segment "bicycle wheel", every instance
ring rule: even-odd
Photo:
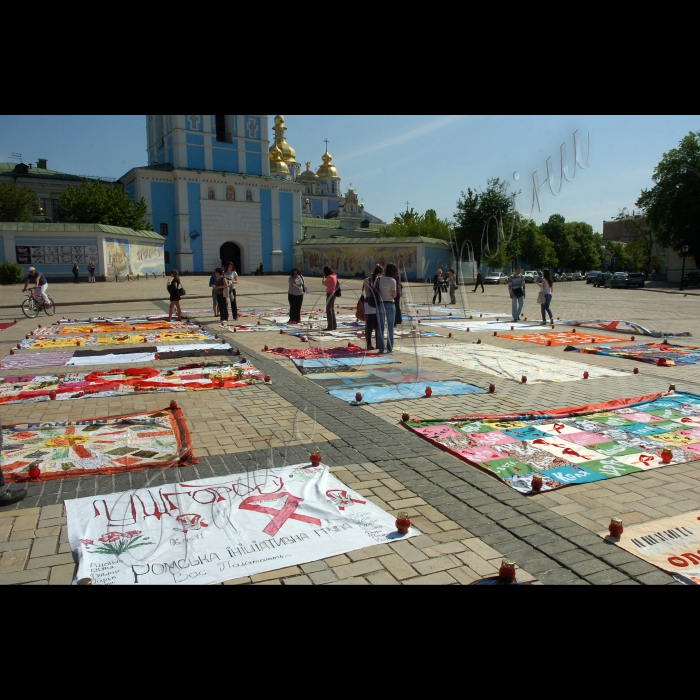
[[[26,317],[31,318],[37,318],[39,311],[38,305],[34,299],[30,297],[30,298],[24,300],[21,307],[23,312]]]
[[[55,313],[55,305],[52,299],[47,295],[47,299],[48,297],[52,305],[48,306],[44,306],[44,310],[47,315],[52,317]]]

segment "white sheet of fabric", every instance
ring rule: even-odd
[[[590,378],[617,376],[628,376],[629,372],[623,371],[550,357],[499,347],[485,345],[453,343],[440,345],[422,345],[414,347],[396,347],[399,352],[408,353],[435,358],[455,365],[520,382],[524,374],[529,382],[538,382],[543,381],[562,382],[582,380],[584,370],[589,373]]]
[[[133,352],[135,353],[113,354],[95,356],[73,357],[67,362],[65,366],[87,366],[109,364],[117,364],[139,362],[150,362],[155,360],[156,353],[142,352]],[[161,346],[156,346],[158,353],[182,351],[225,349],[231,349],[230,343],[221,343],[219,344],[188,344]]]
[[[469,328],[471,332],[498,331],[510,331],[512,326],[514,330],[519,330],[528,329],[529,331],[540,330],[551,330],[550,326],[541,326],[539,322],[533,323],[526,322],[500,321],[467,320],[453,321],[444,321],[429,320],[425,321],[421,321],[421,326],[435,327],[453,330],[464,331]]]
[[[278,468],[157,486],[148,488],[65,501],[70,545],[79,563],[75,580],[88,577],[96,584],[212,584],[236,578],[315,561],[377,544],[384,544],[418,535],[419,531],[412,527],[406,536],[396,532],[395,518],[344,485],[323,465],[315,468],[306,463]]]

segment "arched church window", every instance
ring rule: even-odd
[[[208,199],[213,200],[215,199],[215,192],[214,187],[211,187],[211,185],[208,189]]]
[[[253,202],[253,198],[252,191],[249,189],[247,189],[246,192],[246,202]]]
[[[235,187],[231,185],[229,185],[226,189],[226,197],[227,201],[235,201],[236,198]]]

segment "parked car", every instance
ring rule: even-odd
[[[604,287],[606,282],[612,278],[612,273],[608,272],[601,272],[594,280],[592,283],[594,287]]]
[[[576,272],[572,273],[572,280],[575,281],[580,281],[584,279],[581,273],[579,272]]]
[[[604,288],[626,288],[628,280],[628,272],[615,272],[610,279],[605,281]]]
[[[586,276],[586,284],[590,284],[594,282],[597,277],[597,276],[601,274],[601,271],[589,271],[587,275]]]
[[[627,288],[633,286],[637,286],[641,288],[645,286],[645,277],[644,273],[638,272],[629,272],[627,280]]]
[[[523,277],[526,283],[532,283],[535,281],[534,274],[532,271],[526,271],[523,273]]]
[[[484,278],[484,284],[506,284],[508,281],[508,276],[501,272],[492,272]]]
[[[555,283],[561,281],[561,277],[559,273],[552,273],[552,277]]]
[[[683,278],[683,286],[686,287],[694,286],[696,287],[700,287],[700,270],[694,269],[686,272]]]
[[[574,273],[566,273],[565,276],[565,281],[573,281],[574,279]]]

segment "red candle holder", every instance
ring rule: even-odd
[[[268,351],[269,349],[267,345],[265,345],[263,349],[264,351]]]
[[[526,383],[527,382],[527,378],[524,374],[522,377],[521,375],[521,381],[522,383]]]
[[[219,335],[217,334],[215,334],[215,339],[219,339]]]
[[[14,349],[11,349],[9,353],[10,355],[14,355],[15,353]]]
[[[448,338],[452,338],[452,334],[450,331],[448,334]]]
[[[281,328],[280,330],[280,334],[284,334],[284,332]]]
[[[496,320],[497,322],[500,321],[500,318],[497,317]]]
[[[546,346],[550,346],[552,345],[552,341],[551,340],[547,340]]]
[[[589,377],[589,373],[586,371],[584,371],[583,375],[583,379],[588,379]]]
[[[467,332],[470,332],[470,328],[468,326],[466,329]]]
[[[269,383],[271,380],[270,376],[268,375],[264,375],[264,381],[267,383]]]
[[[234,333],[238,332],[237,331],[237,329],[234,325],[233,330]]]
[[[481,338],[477,339],[476,344],[481,344],[481,339],[479,339]]]
[[[638,374],[639,372],[639,370],[636,366],[633,370],[633,374]]]
[[[673,455],[671,451],[672,450],[665,449],[661,451],[661,458],[663,463],[668,464],[672,459]]]
[[[498,335],[497,331],[494,331],[493,334],[493,336],[497,336]]]
[[[531,486],[532,490],[536,491],[540,491],[542,487],[543,483],[543,479],[541,474],[535,473],[532,478],[531,482]]]
[[[623,531],[623,527],[622,520],[619,518],[613,517],[609,525],[609,532],[611,537],[618,538],[622,535]]]
[[[397,514],[397,518],[395,522],[398,532],[403,535],[408,534],[410,526],[410,520],[406,511],[402,511]]]
[[[355,396],[356,402],[358,403],[362,402],[362,394],[359,392],[357,392]]]
[[[170,403],[170,409],[174,409],[173,410],[178,408],[178,405],[176,401],[175,400],[171,400]]]
[[[676,388],[675,384],[670,384],[669,387],[669,392],[671,391],[675,391],[676,389]]]
[[[17,349],[21,349],[21,344],[17,344],[16,347]]]
[[[320,452],[316,451],[312,453],[311,453],[309,458],[312,465],[312,466],[316,467],[320,465],[321,460],[321,456]]]
[[[631,336],[630,339],[631,341],[635,341],[635,336]]]
[[[480,319],[483,315],[484,314],[479,314]]]
[[[495,391],[495,386],[494,384],[490,384],[488,389],[490,393],[494,393]]]
[[[432,388],[428,386],[428,387],[425,388],[425,396],[430,397],[432,394]]]
[[[50,401],[51,400],[56,400],[56,393],[55,391],[51,391],[49,394]]]
[[[237,347],[235,355],[240,356],[241,354],[240,348],[238,348]]]
[[[245,357],[241,357],[241,358],[240,362],[242,363],[246,363],[247,361]]]
[[[188,461],[190,456],[188,451],[184,451],[179,457],[179,461],[183,463]]]
[[[407,421],[410,419],[410,416],[408,412],[403,412],[402,415],[402,421],[406,422]]]
[[[503,559],[498,573],[498,578],[503,582],[508,583],[512,583],[516,581],[515,563],[507,559]]]
[[[41,474],[41,470],[39,466],[37,465],[31,465],[28,470],[28,474],[30,479],[34,480],[38,478]]]

